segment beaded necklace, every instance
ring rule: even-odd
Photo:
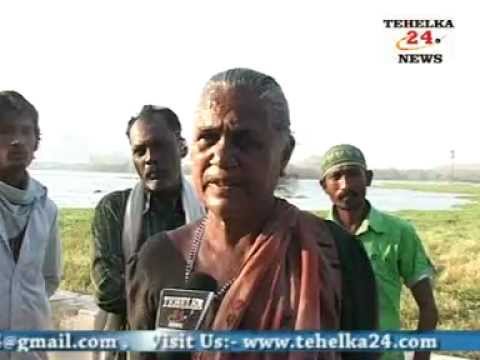
[[[196,261],[198,257],[200,246],[204,236],[206,224],[206,216],[200,223],[196,230],[195,230],[191,248],[186,262],[185,273],[185,283],[188,283],[194,269]],[[219,289],[215,292],[215,296],[218,300],[223,296],[233,283],[237,277],[235,276],[228,281]]]

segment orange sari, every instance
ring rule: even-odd
[[[319,247],[319,242],[331,236],[326,227],[321,220],[302,211],[282,200],[277,200],[275,210],[259,236],[255,240],[242,267],[239,275],[225,295],[220,305],[212,326],[211,330],[338,330],[340,321],[340,284],[333,274]],[[293,352],[289,353],[208,353],[196,354],[195,358],[220,360],[237,359],[316,359],[323,360],[338,359],[339,355],[332,352]]]

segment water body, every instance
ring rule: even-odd
[[[137,175],[126,173],[83,172],[60,170],[34,170],[30,173],[41,182],[48,187],[49,195],[61,208],[93,208],[104,195],[115,190],[122,190],[132,187],[137,180]],[[411,210],[445,210],[468,202],[468,200],[459,198],[458,194],[433,193],[396,189],[386,189],[377,187],[376,184],[368,189],[368,198],[374,206],[386,211]],[[302,209],[307,210],[327,210],[330,206],[330,200],[325,194],[316,180],[289,180],[286,185],[279,188],[277,195],[285,198]]]

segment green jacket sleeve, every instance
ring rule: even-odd
[[[126,196],[122,193],[117,192],[106,195],[96,207],[92,224],[93,254],[93,259],[91,269],[91,276],[94,287],[96,301],[99,307],[108,312],[122,315],[126,315],[125,284],[124,276],[125,268],[122,246],[122,238],[123,218]]]
[[[400,273],[406,285],[410,288],[416,284],[419,281],[425,278],[432,278],[434,274],[434,268],[420,239],[414,227],[410,223],[405,223],[402,233],[402,237],[399,246],[399,260],[398,264]]]

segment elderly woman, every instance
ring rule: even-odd
[[[183,287],[194,271],[211,275],[218,282],[216,311],[213,321],[208,327],[214,330],[234,330],[238,329],[271,330],[287,329],[302,330],[373,329],[376,321],[376,295],[373,274],[361,245],[335,225],[300,210],[286,201],[275,197],[274,190],[291,156],[295,142],[290,130],[289,111],[287,101],[278,83],[270,76],[248,69],[231,69],[212,77],[203,91],[196,118],[192,152],[193,180],[196,190],[208,209],[208,215],[202,220],[167,233],[161,233],[148,241],[137,255],[131,259],[128,274],[129,321],[134,329],[154,329],[160,289],[171,287]],[[224,353],[202,354],[203,358],[305,358],[328,359],[340,358],[340,354],[323,352],[315,354],[263,354],[235,355]],[[366,359],[366,354],[352,353],[343,357]]]

